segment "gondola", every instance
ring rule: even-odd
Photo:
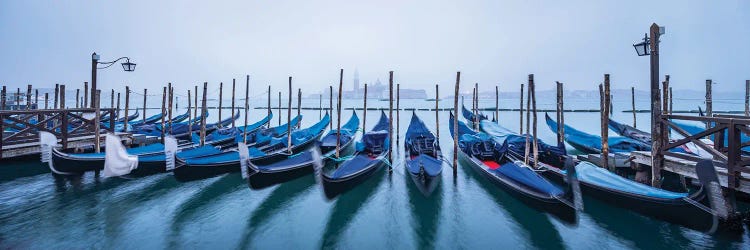
[[[53,172],[60,174],[78,174],[89,171],[97,171],[103,169],[106,155],[105,152],[97,153],[66,153],[55,147],[50,147],[50,167]],[[127,149],[127,154],[135,156],[145,156],[163,154],[165,146],[160,143],[155,143],[149,145]]]
[[[381,111],[381,117],[372,130],[364,134],[361,140],[357,145],[355,153],[352,157],[341,164],[335,169],[331,171],[321,170],[318,174],[325,194],[327,198],[331,199],[351,189],[361,183],[366,181],[375,173],[381,169],[387,164],[387,160],[389,143],[389,122],[385,113]]]
[[[515,160],[508,156],[508,142],[498,143],[486,133],[474,131],[464,123],[459,121],[458,134],[454,134],[454,117],[451,112],[449,127],[454,140],[458,140],[459,148],[459,158],[471,168],[499,187],[528,205],[554,215],[566,222],[577,223],[577,211],[579,203],[575,202],[575,181],[570,181],[567,190],[553,184],[521,161]]]
[[[149,124],[155,123],[160,121],[160,119],[166,114],[162,113],[158,113],[156,114],[146,118],[143,120],[133,121],[132,124],[134,126]]]
[[[440,182],[440,178],[442,171],[443,156],[438,142],[435,136],[418,116],[413,113],[407,130],[404,143],[405,149],[405,166],[409,175],[420,191],[426,196],[430,196]]]
[[[171,171],[174,167],[174,158],[188,159],[211,156],[223,153],[224,151],[221,146],[221,141],[212,141],[217,137],[211,138],[207,136],[205,146],[198,146],[199,143],[194,141],[194,144],[186,147],[182,147],[173,155],[168,157],[165,153],[155,155],[143,156],[138,158],[138,168],[133,170],[131,175],[138,176],[143,176],[158,173]],[[246,127],[247,131],[256,130],[267,123],[270,119],[270,115],[253,124]],[[229,136],[229,141],[233,143],[235,138],[234,136]],[[236,129],[245,129],[243,126]]]
[[[189,181],[208,178],[222,174],[240,171],[240,150],[248,154],[249,159],[253,164],[262,165],[268,165],[286,159],[290,156],[287,146],[287,136],[282,137],[273,138],[269,144],[261,147],[246,146],[206,157],[201,157],[190,159],[176,158],[176,167],[173,172],[175,177],[178,181]],[[313,146],[315,141],[322,135],[324,129],[329,121],[330,117],[327,114],[323,119],[314,125],[305,129],[292,132],[292,155],[305,151],[309,147]]]
[[[335,156],[337,144],[337,138],[340,133],[340,139],[339,144],[340,144],[339,157],[341,157],[343,152],[345,154],[350,152],[354,144],[354,137],[359,127],[359,118],[353,110],[351,118],[341,127],[341,132],[337,134],[337,130],[331,129],[320,141],[318,146],[323,157],[327,159],[339,160],[341,159],[333,159]]]
[[[243,172],[243,177],[246,178],[251,189],[262,189],[273,185],[282,183],[307,175],[314,173],[315,169],[319,168],[321,163],[321,158],[318,150],[316,146],[317,141],[321,138],[323,132],[330,122],[330,118],[327,114],[321,121],[309,128],[292,132],[291,139],[293,147],[286,148],[288,138],[282,138],[282,144],[272,143],[272,145],[279,145],[284,147],[263,156],[255,157],[251,157],[244,152],[240,152],[241,167]]]
[[[474,125],[475,122],[477,122],[488,119],[487,118],[487,116],[477,111],[476,115],[462,104],[462,116],[470,123],[468,124]]]
[[[269,113],[266,117],[259,121],[246,126],[221,128],[214,131],[206,136],[206,141],[210,144],[221,147],[232,146],[236,146],[236,143],[242,141],[245,133],[246,135],[247,133],[248,141],[255,141],[256,138],[263,135],[267,135],[269,138],[282,135],[286,133],[286,124],[281,127],[263,129],[264,126],[267,125],[272,118],[273,114]],[[297,126],[301,120],[301,116],[297,116],[292,121],[292,126]],[[196,136],[193,136],[193,140],[195,140]]]
[[[710,162],[697,164],[701,186],[698,191],[691,194],[671,192],[646,185],[628,179],[587,162],[579,162],[576,166],[571,159],[563,164],[559,164],[555,161],[547,162],[544,158],[540,158],[539,166],[544,170],[542,174],[549,179],[559,183],[564,183],[568,175],[574,174],[578,182],[582,193],[611,204],[628,209],[650,216],[686,226],[695,229],[713,232],[718,221],[714,217],[715,211],[708,206],[709,202],[708,196],[710,188],[706,187],[711,181],[715,181],[714,187],[718,188],[718,180],[714,168]],[[483,130],[492,130],[496,136],[513,136],[513,132],[506,129],[493,129],[501,126],[488,123],[482,123]],[[564,152],[551,152],[559,158],[563,158]],[[564,169],[571,169],[575,170],[569,173]]]
[[[570,159],[565,171],[545,164],[541,164],[547,171],[543,172],[545,176],[557,182],[563,182],[569,172],[573,172],[577,177],[582,193],[616,206],[622,207],[651,217],[686,226],[690,228],[711,233],[715,232],[721,225],[719,218],[727,218],[726,211],[719,212],[711,201],[724,205],[719,183],[712,161],[699,162],[696,167],[697,174],[701,185],[699,189],[692,194],[671,192],[639,183],[623,177],[587,162],[581,162],[576,165]]]
[[[651,138],[651,134],[637,129],[633,127],[616,121],[612,119],[609,119],[608,125],[610,129],[614,131],[620,135],[643,143],[649,145],[652,143]],[[674,148],[670,149],[671,152],[682,153],[690,154],[705,158],[712,158],[711,154],[691,142],[686,144],[680,145]]]
[[[501,126],[497,123],[489,120],[482,120],[479,126],[482,132],[489,134],[496,142],[501,144],[507,142],[508,153],[516,159],[524,159],[527,140],[531,143],[533,137],[528,134],[521,135],[506,128]],[[564,143],[555,146],[547,143],[540,139],[537,139],[537,149],[539,161],[556,166],[563,166],[562,157],[567,154]],[[531,149],[533,143],[529,148]]]
[[[601,153],[602,147],[601,137],[596,135],[586,133],[575,129],[565,124],[564,129],[564,140],[574,148],[586,154],[597,154]],[[615,153],[621,152],[626,153],[634,151],[651,151],[651,145],[640,141],[625,137],[609,137],[608,140],[610,152]],[[551,119],[548,114],[545,113],[545,117],[547,125],[553,132],[557,133],[557,129],[558,123]]]
[[[139,116],[139,112],[137,109],[136,112],[134,114],[130,115],[127,117],[129,121],[133,119],[135,119]],[[117,118],[115,122],[124,122],[126,117],[124,116],[122,117]]]
[[[191,124],[189,123],[182,123],[172,124],[171,131],[165,131],[165,134],[169,134],[180,140],[191,140],[190,128],[193,131],[200,131],[201,127],[201,124],[196,122]],[[240,114],[238,111],[234,116],[226,118],[222,120],[215,123],[206,124],[206,133],[210,133],[219,128],[227,126],[235,120],[239,118]],[[135,133],[153,136],[161,136],[162,134],[159,124],[153,124],[149,126],[143,126],[137,127]]]

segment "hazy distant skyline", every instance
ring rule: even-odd
[[[97,52],[105,61],[128,55],[138,64],[135,72],[123,72],[119,65],[99,72],[99,89],[123,91],[126,84],[139,91],[146,87],[155,92],[169,81],[175,84],[179,94],[206,80],[215,89],[221,80],[230,91],[232,78],[237,78],[240,90],[244,90],[245,74],[251,75],[251,95],[264,91],[269,83],[274,91],[285,90],[288,76],[294,77],[294,88],[303,88],[303,96],[318,92],[338,82],[339,69],[344,68],[344,89],[349,91],[355,68],[359,70],[361,82],[381,81],[387,83],[389,70],[393,70],[396,82],[407,88],[420,88],[434,94],[434,84],[439,83],[442,95],[452,92],[456,71],[462,74],[462,91],[468,91],[476,81],[482,91],[489,91],[499,84],[501,91],[518,91],[519,84],[527,82],[527,74],[534,73],[538,90],[553,89],[555,80],[564,82],[567,89],[594,90],[605,73],[611,73],[613,88],[624,89],[632,86],[645,91],[648,87],[648,57],[636,57],[632,44],[640,41],[652,21],[667,27],[662,39],[661,74],[670,74],[673,89],[703,90],[707,77],[719,83],[713,87],[716,92],[744,89],[744,81],[750,78],[750,1],[735,0],[711,2],[699,1],[325,1],[244,1],[219,3],[202,1],[136,1],[114,2],[82,1],[5,1],[0,4],[0,84],[14,88],[30,84],[42,88],[54,87],[55,82],[67,84],[69,89],[81,87],[84,81],[90,81],[90,53]]]

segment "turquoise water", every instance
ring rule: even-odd
[[[456,178],[451,173],[451,167],[445,164],[441,185],[430,198],[425,198],[405,175],[400,154],[395,156],[391,175],[384,172],[335,200],[327,201],[312,175],[259,191],[250,190],[238,173],[187,183],[179,183],[168,173],[137,179],[97,178],[91,173],[78,178],[60,178],[41,171],[45,168],[36,157],[0,163],[4,168],[0,186],[0,248],[132,248],[293,249],[339,248],[348,249],[601,249],[647,249],[702,248],[737,249],[750,247],[748,231],[740,235],[709,235],[647,217],[584,197],[585,209],[574,226],[525,205],[485,180],[465,166],[458,166]],[[587,132],[599,133],[598,113],[566,113],[566,123]],[[446,157],[452,157],[452,141],[449,136],[446,112],[441,112],[439,128],[442,148]],[[518,130],[518,113],[503,111],[501,124],[513,130]],[[541,122],[544,114],[539,114],[539,135],[543,140],[554,141],[554,134]],[[401,107],[433,107],[434,103],[418,100],[402,100]],[[315,123],[319,111],[303,110],[303,127]],[[400,135],[405,133],[412,111],[401,111],[400,116]],[[435,127],[435,112],[416,111],[428,126]],[[598,102],[567,102],[568,107],[597,108]],[[628,123],[632,122],[632,113],[615,112],[615,119]],[[379,112],[367,111],[368,128],[375,124]],[[252,109],[250,122],[259,119],[266,111]],[[638,114],[638,127],[646,127],[648,114]],[[360,100],[346,100],[344,107],[361,106]],[[517,100],[503,100],[502,107],[515,107]],[[369,106],[385,107],[388,102],[370,101]],[[305,100],[304,105],[317,107],[318,100]],[[483,100],[481,106],[494,106],[494,100]],[[554,108],[550,102],[541,102],[539,107]],[[347,120],[352,111],[343,111],[342,120]],[[452,107],[452,100],[442,102],[441,107]]]

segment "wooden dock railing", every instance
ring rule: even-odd
[[[669,129],[685,137],[679,140],[669,141],[666,139],[660,141],[655,138],[654,143],[654,166],[659,171],[664,161],[664,156],[669,156],[681,159],[699,162],[702,158],[692,155],[670,152],[669,150],[691,142],[711,154],[718,167],[724,167],[727,171],[727,177],[728,189],[731,196],[740,184],[739,178],[742,172],[750,174],[750,157],[743,156],[741,148],[746,146],[750,146],[750,142],[741,143],[741,134],[750,135],[750,117],[731,115],[717,115],[710,117],[702,117],[679,115],[675,115],[661,114],[659,122],[664,129],[662,133],[664,138],[668,138],[666,131]],[[697,133],[691,134],[673,122],[673,120],[697,121],[708,124],[707,128]],[[713,138],[713,146],[707,144],[700,139],[706,137]],[[657,142],[662,144],[657,147]],[[725,146],[725,139],[727,143]]]
[[[68,142],[70,138],[94,135],[97,122],[95,116],[96,109],[92,108],[78,108],[74,109],[60,109],[0,111],[0,138],[0,159],[3,159],[3,151],[8,148],[25,144],[32,144],[38,141],[39,131],[45,131],[54,134],[61,142],[63,148],[68,148]],[[106,109],[100,109],[100,117],[108,116],[108,130],[114,133],[115,121],[116,117],[115,113],[115,109],[110,108]]]

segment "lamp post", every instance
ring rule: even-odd
[[[121,57],[113,61],[109,62],[99,62],[100,57],[97,53],[92,53],[92,58],[91,83],[92,81],[91,88],[91,93],[92,93],[96,93],[97,87],[97,73],[98,69],[104,69],[109,67],[121,60],[125,58],[126,62],[121,63],[123,70],[127,72],[131,72],[135,70],[136,64],[130,62],[128,57]],[[92,94],[90,104],[91,102],[91,108],[95,108],[94,107],[95,96]],[[98,67],[100,64],[105,66],[102,67]]]
[[[661,118],[660,92],[659,83],[659,46],[660,36],[664,34],[665,29],[654,23],[650,26],[650,33],[643,37],[643,42],[633,45],[639,57],[640,56],[650,55],[650,92],[652,106],[651,107],[651,132],[653,137],[651,154],[652,162],[652,186],[656,187],[660,186],[660,173],[663,162],[663,157],[659,153],[666,142],[664,137],[666,136],[664,125],[660,122]]]

